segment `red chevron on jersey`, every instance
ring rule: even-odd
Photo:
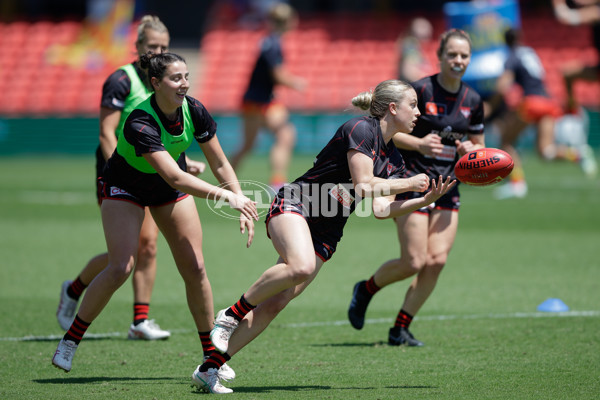
[[[468,119],[470,118],[471,114],[471,108],[469,107],[460,107],[460,111],[463,116]]]

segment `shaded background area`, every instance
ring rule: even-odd
[[[203,102],[218,122],[221,141],[226,152],[234,151],[239,142],[241,124],[238,115],[240,99],[248,79],[262,32],[261,17],[271,0],[182,1],[131,0],[132,9],[116,17],[117,22],[110,38],[92,39],[94,10],[112,5],[116,0],[0,0],[0,154],[39,153],[69,153],[92,154],[97,144],[98,110],[102,84],[113,69],[134,60],[135,20],[146,13],[158,15],[170,29],[172,51],[182,54],[187,60],[192,82],[189,94]],[[437,65],[435,54],[439,34],[448,28],[444,12],[445,0],[424,0],[412,2],[385,0],[306,0],[289,1],[300,13],[300,26],[285,36],[283,42],[286,64],[291,71],[307,78],[308,88],[303,94],[284,88],[278,90],[277,96],[293,111],[292,121],[296,124],[300,137],[296,152],[312,154],[320,149],[340,123],[347,119],[350,99],[359,92],[366,90],[383,80],[395,77],[399,53],[395,42],[413,16],[426,16],[434,25],[433,39],[424,45],[432,65]],[[544,64],[549,92],[563,103],[565,92],[560,69],[567,60],[582,59],[591,62],[598,62],[587,27],[573,27],[559,24],[554,17],[549,0],[524,0],[518,3],[525,43],[535,48]],[[597,110],[600,99],[600,84],[580,84],[575,85],[576,96],[589,113],[589,144],[600,147],[600,128]],[[271,140],[270,135],[260,135],[257,152],[264,152]],[[522,146],[531,146],[533,132],[522,139]],[[497,144],[492,132],[488,140],[489,145]],[[503,1],[488,1],[499,5]]]
[[[175,46],[190,43],[198,43],[214,4],[225,4],[232,9],[247,10],[253,2],[249,0],[226,0],[222,1],[210,0],[193,1],[179,0],[162,1],[158,0],[135,0],[135,14],[137,18],[145,13],[152,13],[160,16],[169,28]],[[420,0],[415,2],[387,0],[290,0],[290,4],[304,15],[314,13],[327,13],[336,14],[350,12],[373,13],[377,14],[413,12],[424,13],[441,13],[443,5],[449,1],[441,0]],[[80,20],[84,18],[93,0],[0,0],[0,22],[12,22],[18,20],[24,20],[33,21],[43,19],[58,20],[69,19]],[[536,11],[549,9],[549,0],[522,0],[520,4],[523,11]],[[265,5],[270,1],[263,1]]]

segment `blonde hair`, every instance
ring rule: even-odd
[[[352,100],[352,105],[363,110],[368,110],[371,115],[378,118],[382,118],[388,110],[389,103],[398,102],[403,100],[406,92],[413,89],[411,85],[404,81],[400,80],[387,80],[378,84],[373,90],[362,92],[355,96]]]
[[[135,44],[137,48],[139,46],[146,41],[146,29],[151,29],[159,32],[168,34],[168,30],[164,23],[156,16],[148,15],[144,15],[141,19],[137,29],[137,38]]]
[[[277,29],[284,29],[290,20],[296,17],[296,11],[289,4],[285,3],[277,3],[269,9],[268,15],[268,19],[273,25]]]

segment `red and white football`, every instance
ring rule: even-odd
[[[494,148],[484,148],[472,151],[462,156],[455,165],[454,171],[457,179],[463,183],[476,186],[482,186],[491,185],[499,182],[509,175],[514,167],[514,163],[512,158],[509,154],[502,150]]]

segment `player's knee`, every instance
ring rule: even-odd
[[[425,257],[415,256],[409,256],[403,259],[402,258],[398,260],[398,267],[399,273],[403,267],[409,271],[410,275],[413,275],[418,273],[423,269],[426,264],[426,260]]]
[[[296,132],[292,124],[286,123],[281,127],[277,130],[276,137],[278,142],[285,146],[292,146],[295,144],[296,136]]]
[[[557,152],[556,146],[552,145],[546,145],[548,146],[540,147],[538,150],[540,154],[543,159],[548,161],[552,160],[556,158]]]
[[[302,283],[311,277],[315,270],[316,265],[313,259],[312,261],[306,260],[299,260],[289,264],[290,268],[290,277],[294,284],[295,285]]]
[[[207,278],[205,266],[204,262],[196,262],[179,267],[180,273],[183,279],[187,283],[198,282],[203,280]]]
[[[269,129],[274,131],[287,124],[289,124],[289,114],[286,108],[280,107],[275,107],[270,109],[265,116],[265,124]]]
[[[125,282],[134,269],[135,265],[135,258],[128,259],[130,260],[110,264],[107,266],[106,271],[108,277],[112,284],[120,286]]]
[[[143,258],[147,259],[156,258],[157,252],[157,245],[156,241],[152,238],[146,237],[140,237],[140,242],[138,250],[138,258]]]
[[[431,273],[438,275],[440,274],[447,261],[447,254],[445,253],[442,253],[438,254],[432,255],[427,265],[428,271]]]

